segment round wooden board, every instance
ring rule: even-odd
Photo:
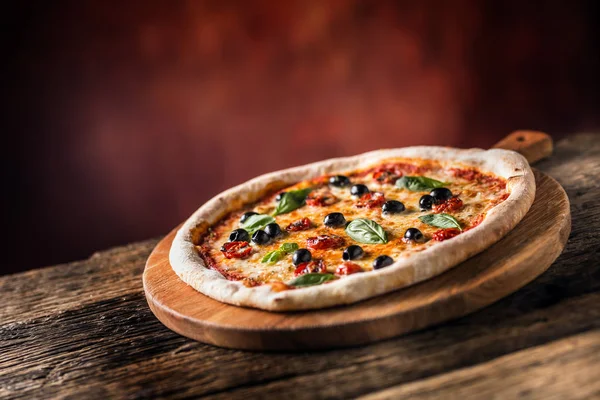
[[[461,316],[482,308],[519,289],[545,271],[560,254],[570,234],[570,213],[568,196],[555,180],[535,170],[537,191],[534,203],[526,216],[513,231],[496,244],[445,273],[422,283],[352,305],[312,311],[277,313],[228,305],[214,300],[199,293],[179,279],[169,265],[168,254],[176,229],[168,234],[156,247],[148,259],[143,277],[144,288],[147,300],[153,312],[162,323],[179,334],[203,342],[229,348],[259,350],[298,350],[332,348],[359,345],[392,337]]]

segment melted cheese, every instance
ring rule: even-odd
[[[430,191],[415,192],[399,188],[392,183],[380,183],[374,179],[372,170],[345,173],[354,184],[363,183],[373,192],[382,192],[387,200],[399,200],[407,208],[401,213],[384,215],[380,208],[356,208],[357,198],[350,195],[350,187],[337,188],[324,184],[314,184],[323,180],[316,179],[309,182],[301,182],[281,191],[312,187],[316,190],[328,190],[339,200],[334,204],[327,206],[313,206],[305,205],[289,213],[276,216],[276,221],[284,231],[283,235],[263,246],[251,243],[253,250],[251,256],[245,259],[227,259],[219,249],[227,241],[230,232],[239,227],[239,218],[245,211],[253,211],[263,214],[271,214],[276,207],[275,194],[269,196],[249,207],[232,214],[212,227],[212,234],[206,237],[202,247],[205,257],[210,257],[220,270],[232,279],[249,279],[257,283],[276,281],[287,282],[294,278],[294,267],[291,253],[274,264],[261,263],[262,258],[269,252],[278,249],[282,243],[297,243],[300,248],[306,248],[307,239],[320,235],[337,235],[345,238],[345,244],[339,248],[323,250],[311,250],[313,258],[323,260],[332,274],[342,262],[342,252],[349,245],[356,244],[362,247],[365,253],[360,259],[351,261],[362,267],[364,271],[370,271],[375,257],[386,254],[396,260],[423,250],[440,242],[432,240],[432,234],[440,229],[421,222],[418,217],[432,213],[432,210],[419,211],[419,199]],[[479,179],[469,180],[455,176],[451,168],[470,169],[462,165],[441,165],[433,161],[413,160],[395,160],[391,162],[407,162],[424,168],[418,173],[404,173],[408,175],[424,176],[449,183],[446,187],[462,200],[463,205],[459,210],[446,212],[457,218],[464,230],[483,218],[488,211],[507,197],[506,183],[503,179],[487,174],[478,174]],[[349,222],[357,218],[367,218],[380,224],[387,234],[388,244],[368,244],[355,242],[346,233],[344,227],[330,228],[323,224],[324,217],[331,212],[341,212]],[[285,233],[285,229],[290,223],[306,217],[311,220],[313,226],[310,230]],[[402,241],[405,231],[412,227],[419,229],[427,240],[423,243],[406,243]],[[389,164],[389,160],[379,165]]]

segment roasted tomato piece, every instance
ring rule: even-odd
[[[381,183],[385,183],[392,184],[399,178],[406,174],[412,174],[417,173],[421,171],[421,167],[412,164],[404,163],[394,163],[378,166],[373,172],[373,179]]]
[[[440,241],[440,242],[454,237],[461,233],[462,232],[458,229],[454,228],[448,228],[444,229],[441,229],[435,232],[434,232],[432,236],[433,240]]]
[[[293,232],[306,230],[311,228],[312,226],[310,219],[305,217],[288,225],[285,229],[289,232]]]
[[[294,272],[294,276],[298,276],[310,273],[327,273],[326,266],[322,260],[311,260],[313,261],[303,263],[298,265]]]
[[[221,250],[227,259],[235,258],[240,258],[242,259],[247,257],[252,253],[252,248],[247,241],[234,241],[223,244]]]
[[[363,195],[359,199],[355,205],[360,208],[376,208],[381,207],[385,203],[386,199],[384,194],[379,192],[371,192]]]
[[[306,199],[306,204],[310,206],[326,206],[331,205],[337,202],[339,200],[329,191],[313,191],[309,193]]]
[[[403,176],[401,172],[397,173],[395,169],[383,167],[373,172],[373,179],[378,182],[381,183],[393,184],[398,179]]]
[[[438,213],[456,211],[462,208],[463,204],[462,200],[457,196],[454,196],[450,198],[439,204],[434,204],[432,208],[434,213]]]
[[[319,250],[337,248],[343,246],[345,242],[344,238],[336,235],[320,235],[316,237],[311,237],[307,239],[307,248],[315,250]]]
[[[356,273],[363,272],[363,269],[358,264],[351,262],[344,262],[343,264],[339,265],[336,269],[335,274],[338,275],[348,275]]]
[[[401,163],[387,163],[367,170],[357,175],[362,176],[366,176],[370,174],[374,180],[383,183],[395,183],[395,180],[405,175],[413,175],[425,172],[429,168],[425,167],[421,167],[413,164],[399,162]]]

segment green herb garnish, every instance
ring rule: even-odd
[[[261,262],[264,263],[274,264],[280,260],[286,255],[291,253],[298,249],[299,247],[297,243],[283,243],[278,250],[275,250],[268,253],[262,258]]]
[[[360,243],[377,244],[384,244],[388,242],[386,233],[382,227],[374,221],[367,219],[360,218],[352,221],[346,226],[346,232],[351,238]]]
[[[271,223],[275,222],[275,218],[272,216],[264,214],[255,214],[257,215],[252,215],[246,219],[243,223],[240,224],[240,227],[246,230],[251,235],[256,231],[262,229],[267,225]]]
[[[312,191],[312,188],[307,188],[305,189],[295,190],[284,193],[281,199],[278,203],[276,208],[272,215],[275,216],[282,214],[288,213],[298,208],[302,207],[305,203],[306,198],[308,194]]]
[[[336,278],[333,274],[325,273],[308,273],[310,274],[305,274],[298,277],[287,284],[298,287],[306,287],[311,286],[318,285]]]
[[[279,250],[289,254],[299,249],[299,245],[296,243],[283,243],[280,247],[280,249]]]
[[[438,214],[430,214],[419,217],[419,220],[429,225],[441,228],[456,228],[462,231],[462,228],[458,220],[452,216],[444,213]]]
[[[395,184],[397,187],[407,189],[411,191],[425,191],[443,187],[449,184],[448,182],[443,182],[430,178],[422,176],[404,176],[396,180]]]

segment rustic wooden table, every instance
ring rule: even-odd
[[[312,398],[331,397],[414,398],[600,398],[600,135],[581,134],[558,142],[554,157],[535,166],[563,184],[571,200],[572,232],[565,251],[547,272],[518,292],[472,315],[428,329],[368,346],[331,351],[290,353],[260,353],[221,349],[192,341],[167,330],[150,312],[143,293],[141,277],[145,261],[157,240],[150,240],[94,254],[90,259],[0,278],[0,398],[31,398],[65,397],[80,398],[231,397]]]

